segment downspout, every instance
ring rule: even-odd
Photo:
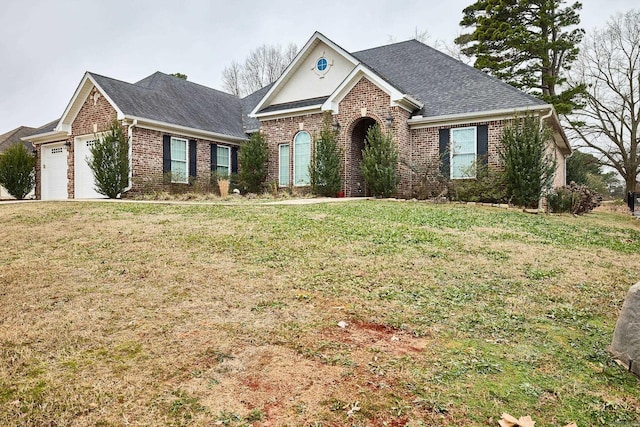
[[[134,119],[128,127],[128,136],[129,148],[128,146],[129,154],[128,152],[129,160],[129,173],[128,186],[122,191],[124,192],[129,191],[132,187],[132,174],[133,170],[132,153],[133,133],[133,129],[138,123],[137,119]]]
[[[544,120],[548,119],[553,113],[553,108],[550,108],[547,114],[544,115],[540,117],[540,121],[539,130],[542,131],[544,124]],[[546,193],[544,196],[540,198],[539,202],[539,206],[538,209],[541,210],[544,208],[543,201],[544,197],[545,199]],[[548,214],[549,212],[549,207],[547,202],[546,211]],[[566,160],[565,162],[565,175],[566,173]],[[554,147],[554,159],[555,157],[555,145]],[[565,178],[565,183],[566,181],[566,176]]]

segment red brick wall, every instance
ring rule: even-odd
[[[138,192],[145,189],[150,186],[155,187],[162,185],[163,165],[163,136],[168,135],[189,140],[196,140],[197,146],[196,164],[197,178],[208,182],[210,174],[211,151],[210,144],[217,144],[231,147],[231,144],[209,140],[191,138],[183,135],[152,130],[139,127],[133,127],[132,156],[132,167],[133,183],[132,192]],[[172,184],[174,187],[183,185],[185,190],[191,188],[186,184]]]
[[[71,125],[72,132],[68,139],[71,145],[68,149],[68,197],[73,199],[75,192],[74,181],[74,141],[76,137],[81,136],[92,135],[98,132],[102,132],[108,129],[113,121],[117,118],[117,113],[102,94],[94,101],[94,94],[98,91],[94,88],[84,102],[80,110]]]
[[[312,141],[315,140],[314,135],[318,136],[322,127],[323,118],[323,114],[319,113],[265,121],[261,122],[261,131],[267,140],[269,152],[268,172],[267,181],[278,181],[279,161],[279,144],[290,144],[289,149],[289,155],[290,159],[289,170],[290,182],[293,183],[293,140],[296,134],[301,130],[311,133]]]
[[[366,78],[362,78],[339,104],[339,114],[333,116],[340,124],[339,144],[342,148],[343,158],[343,187],[347,196],[356,196],[356,182],[358,178],[354,176],[355,170],[360,167],[356,163],[358,155],[352,145],[352,137],[354,129],[363,118],[368,118],[374,120],[381,125],[384,132],[386,125],[386,118],[390,113],[394,118],[392,128],[395,138],[401,150],[401,160],[405,160],[409,154],[410,143],[409,130],[406,122],[410,113],[398,107],[390,107],[390,97]],[[267,138],[269,149],[269,181],[278,179],[278,145],[285,143],[290,144],[290,158],[289,173],[293,180],[293,140],[297,132],[304,130],[314,135],[320,132],[323,120],[323,112],[292,117],[261,121],[261,131]],[[409,191],[410,181],[406,173],[399,184],[399,193],[403,194]]]
[[[504,121],[484,121],[482,122],[473,122],[461,124],[434,127],[414,129],[410,131],[413,148],[411,156],[411,163],[415,170],[422,171],[429,167],[438,167],[439,157],[439,130],[483,125],[488,125],[488,165],[495,167],[500,165],[498,151],[500,140],[504,127]],[[412,184],[414,188],[418,184],[419,176],[413,173]]]

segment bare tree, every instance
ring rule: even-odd
[[[240,98],[242,92],[241,87],[241,80],[242,66],[238,62],[234,60],[230,65],[224,68],[223,73],[223,90]]]
[[[240,97],[250,94],[271,83],[278,79],[282,73],[295,57],[297,53],[297,46],[291,43],[285,47],[269,45],[264,44],[251,51],[242,64],[234,61],[223,70],[223,90]]]
[[[452,41],[450,42],[438,39],[432,46],[436,49],[452,57],[465,64],[472,66],[475,60],[475,56],[469,56],[464,53],[461,48]]]
[[[574,87],[583,82],[587,84],[587,91],[583,96],[583,105],[566,118],[574,137],[578,138],[579,146],[588,147],[597,154],[601,164],[615,169],[624,178],[627,192],[635,191],[640,165],[639,147],[640,139],[640,10],[631,10],[623,14],[618,14],[611,18],[603,30],[597,30],[584,41],[578,62],[572,73],[570,83]]]

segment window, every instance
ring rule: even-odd
[[[289,186],[289,181],[290,153],[289,155],[290,145],[288,144],[280,144],[279,147],[279,176],[278,178],[279,186],[284,187]]]
[[[328,62],[326,58],[322,57],[319,59],[318,60],[316,65],[317,69],[317,70],[321,72],[326,70],[328,66]]]
[[[171,137],[171,182],[176,183],[188,183],[188,154],[187,152],[188,148],[187,140],[179,138]]]
[[[309,169],[311,154],[311,138],[309,132],[299,132],[294,139],[294,186],[308,186],[310,183]]]
[[[476,178],[476,173],[475,168],[477,151],[476,134],[476,127],[461,128],[451,129],[451,179],[459,179]]]
[[[231,173],[231,161],[230,159],[231,155],[231,151],[229,147],[217,145],[217,167],[216,171],[219,177],[228,177]]]

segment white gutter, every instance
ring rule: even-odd
[[[427,127],[436,126],[443,123],[451,124],[457,121],[461,122],[478,121],[482,119],[490,119],[495,120],[512,117],[516,113],[520,112],[539,111],[547,110],[553,107],[549,104],[539,105],[539,106],[515,108],[516,109],[504,109],[465,113],[444,115],[429,117],[415,116],[407,121],[410,127]]]
[[[545,115],[540,117],[540,129],[541,131],[544,125],[544,120],[548,119],[553,113],[553,108],[550,108],[548,114]]]
[[[30,142],[35,145],[38,145],[43,143],[52,142],[56,142],[62,139],[67,139],[68,133],[64,131],[52,131],[28,136],[20,138],[23,141]]]
[[[129,123],[128,130],[128,143],[129,169],[128,183],[127,187],[122,191],[125,192],[129,191],[132,187],[133,165],[133,161],[132,157],[133,155],[132,151],[133,141],[133,128],[138,124],[138,120],[134,119],[130,125]]]
[[[320,110],[323,104],[318,104],[302,107],[288,109],[278,110],[262,113],[258,113],[254,115],[250,115],[250,117],[257,118],[274,119],[280,116],[286,116],[306,114],[311,112],[315,110]]]
[[[148,129],[179,133],[184,136],[203,139],[216,140],[214,141],[229,142],[239,144],[248,141],[248,138],[244,138],[226,135],[218,133],[164,122],[133,116],[126,116],[124,119],[130,120],[136,122],[136,126],[140,128],[148,128]]]

